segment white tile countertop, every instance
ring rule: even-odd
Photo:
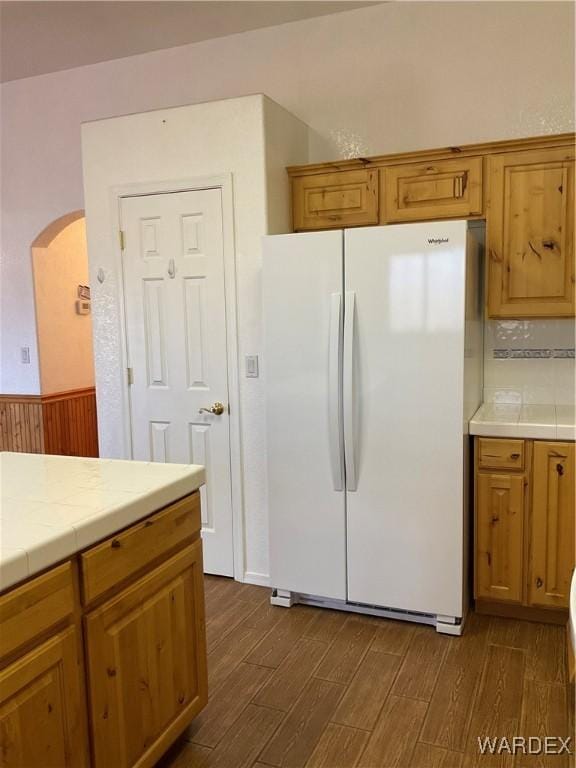
[[[478,410],[470,421],[469,428],[469,434],[483,436],[554,440],[576,440],[575,407],[566,405],[524,405],[493,403],[484,403]]]
[[[197,465],[167,464],[130,461],[0,452],[0,591],[66,558],[199,488],[205,481],[204,467]]]

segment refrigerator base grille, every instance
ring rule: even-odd
[[[438,632],[458,636],[462,634],[465,618],[446,616],[440,616],[436,614],[423,613],[341,600],[329,599],[307,594],[290,592],[285,590],[273,589],[270,601],[272,605],[283,607],[290,607],[298,603],[317,607],[376,616],[383,618],[419,623],[434,626]]]

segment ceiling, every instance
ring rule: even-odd
[[[20,1],[0,2],[0,80],[8,81],[186,44],[260,28],[343,11],[374,4],[370,2],[318,2],[314,1],[286,2],[282,0],[255,2],[213,0],[204,2],[188,1],[99,0],[86,2],[72,0],[53,2],[49,1]]]

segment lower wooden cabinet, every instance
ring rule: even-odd
[[[118,595],[87,615],[85,619],[94,762],[95,767],[127,768],[157,759],[194,715],[206,704],[207,696],[203,607],[203,585],[201,543],[197,541]]]
[[[77,634],[74,627],[68,627],[0,671],[0,765],[6,768],[81,768],[87,765],[87,755],[84,727],[84,703],[82,699]]]
[[[528,598],[530,605],[550,607],[567,607],[569,603],[570,584],[575,561],[575,459],[575,447],[573,443],[535,442],[534,447],[533,474],[533,510],[530,542],[531,564]]]
[[[8,768],[151,768],[207,702],[207,678],[200,506],[198,491],[49,571],[0,594],[0,767]]]
[[[481,598],[516,601],[521,602],[523,593],[523,570],[525,477],[521,474],[516,476],[504,473],[495,474],[482,472],[478,474],[477,483],[476,536],[476,597]]]
[[[512,440],[495,438],[475,438],[475,597],[479,607],[484,608],[489,604],[534,609],[567,609],[571,576],[575,566],[575,443]],[[489,461],[501,468],[489,471],[484,468]]]

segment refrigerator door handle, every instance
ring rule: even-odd
[[[344,491],[344,478],[341,440],[341,422],[340,418],[341,410],[340,386],[341,368],[341,347],[342,301],[340,293],[332,293],[330,299],[329,363],[328,377],[329,437],[330,458],[334,491]]]
[[[346,473],[346,491],[355,491],[357,487],[357,482],[355,450],[354,399],[354,346],[355,324],[355,307],[356,297],[355,292],[346,291],[345,296],[344,320],[343,365],[343,408],[345,465]]]

